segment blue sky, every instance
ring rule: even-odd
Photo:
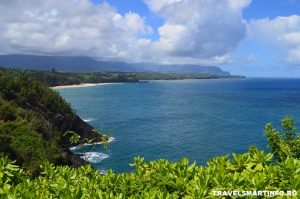
[[[211,65],[218,66],[232,73],[249,76],[288,77],[300,77],[300,0],[125,0],[61,0],[12,0],[0,2],[0,54],[32,54],[89,56],[97,59],[114,60],[130,62],[146,62],[150,63]]]
[[[243,13],[243,17],[248,20],[258,19],[265,18],[275,18],[279,16],[288,16],[296,14],[300,16],[300,0],[252,0],[251,4],[247,7],[245,9]],[[93,3],[97,4],[107,2],[112,5],[117,9],[119,13],[124,14],[130,12],[135,12],[140,14],[140,15],[145,17],[146,21],[150,24],[156,29],[163,24],[163,19],[158,15],[150,11],[146,5],[143,0],[125,0],[127,1],[121,0],[92,0]]]
[[[266,18],[266,17],[270,18],[274,18],[278,16],[287,16],[295,14],[300,14],[300,0],[253,0],[249,6],[244,10],[243,15],[247,20],[254,19]],[[141,15],[146,17],[147,21],[151,24],[157,27],[163,24],[163,20],[159,17],[151,12],[146,5],[143,0],[106,0],[108,2],[112,5],[117,8],[120,13],[125,14],[130,11],[138,13]],[[97,4],[105,2],[105,0],[99,0],[93,0],[93,3]]]
[[[251,19],[270,18],[275,18],[278,16],[289,16],[295,14],[300,14],[300,1],[298,0],[253,0],[250,5],[246,8],[243,14],[244,17],[249,20]]]

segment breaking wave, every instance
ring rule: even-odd
[[[98,163],[107,158],[109,158],[109,155],[108,155],[104,153],[96,152],[87,152],[80,155],[80,157],[84,159],[84,160],[89,162],[92,163]]]
[[[86,118],[88,119],[83,119],[84,122],[91,122],[97,120],[94,118]]]

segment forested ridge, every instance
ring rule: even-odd
[[[25,72],[10,70],[0,70],[0,152],[17,161],[18,164],[27,169],[27,171],[33,174],[38,172],[41,164],[46,161],[50,161],[56,165],[67,165],[76,166],[81,165],[85,162],[77,156],[72,154],[69,150],[71,144],[68,136],[64,136],[65,132],[72,131],[80,135],[82,139],[86,138],[90,139],[94,139],[99,141],[101,137],[91,126],[80,119],[65,100],[56,92],[51,89]]]
[[[69,85],[74,85],[86,83],[121,83],[119,82],[128,83],[134,83],[145,80],[171,80],[194,79],[208,79],[231,78],[245,78],[241,76],[223,75],[216,75],[201,73],[158,73],[136,72],[85,72],[78,73],[70,72],[60,72],[53,69],[51,71],[29,70],[11,69],[1,68],[0,66],[0,71],[8,71],[12,74],[24,73],[38,80],[48,86],[52,87],[56,86]]]

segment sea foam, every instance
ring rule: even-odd
[[[86,118],[88,119],[83,119],[84,122],[91,122],[97,120],[94,118]]]
[[[82,154],[81,153],[80,157],[87,161],[91,163],[98,163],[107,158],[109,158],[109,155],[104,153],[96,152],[87,152]]]

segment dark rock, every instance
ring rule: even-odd
[[[60,137],[61,141],[61,147],[64,153],[64,159],[57,164],[63,165],[67,164],[67,165],[76,167],[88,163],[77,155],[72,153],[69,149],[70,147],[82,144],[88,140],[94,142],[100,142],[102,137],[91,125],[84,121],[77,115],[74,113],[63,113],[58,110],[55,112],[47,110],[44,105],[40,104],[37,106],[33,106],[27,103],[26,107],[36,112],[40,113],[42,117],[46,120],[61,133]],[[68,131],[72,131],[80,135],[80,141],[73,145],[70,141],[70,136],[65,135],[63,134]]]

